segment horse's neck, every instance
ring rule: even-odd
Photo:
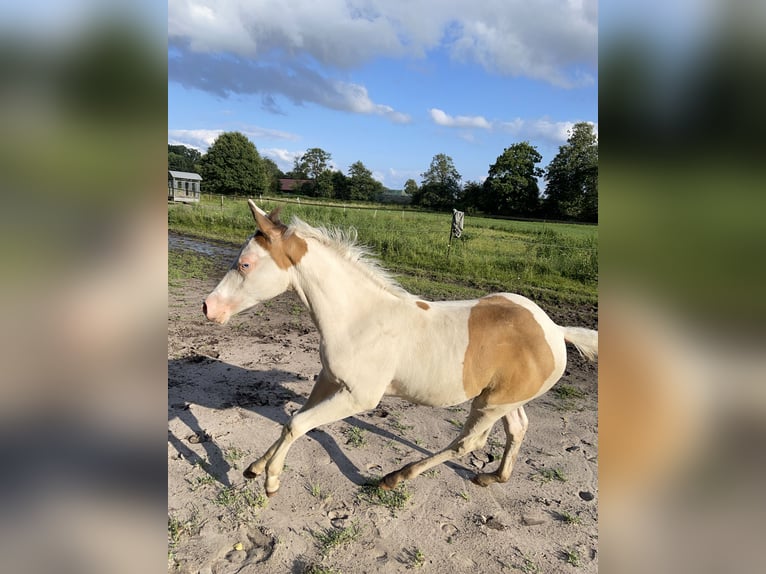
[[[372,308],[376,308],[396,299],[394,295],[385,291],[355,263],[346,259],[331,248],[312,240],[307,254],[295,268],[294,288],[311,313],[313,319],[323,337],[331,336],[334,332],[343,332],[345,327]]]

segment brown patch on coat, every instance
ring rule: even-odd
[[[510,404],[530,399],[537,394],[554,369],[554,358],[542,328],[529,310],[501,296],[492,296],[480,300],[471,311],[468,322],[469,340],[464,359],[463,370],[463,384],[467,398],[472,398],[486,391],[487,404]]]
[[[270,230],[268,235],[261,231],[257,232],[253,239],[260,246],[268,252],[279,268],[285,270],[294,265],[298,264],[307,251],[308,247],[306,241],[294,234],[284,236],[287,231],[287,227],[280,223],[275,228],[277,232]]]
[[[424,310],[426,310],[430,309],[430,307],[426,302],[422,301],[417,301],[416,304],[418,307]]]

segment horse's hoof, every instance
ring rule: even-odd
[[[387,491],[395,489],[400,481],[392,474],[387,475],[379,482],[378,487],[382,489]]]
[[[243,476],[247,479],[252,479],[257,477],[260,473],[258,473],[252,470],[252,467],[249,467],[243,471]]]
[[[492,474],[477,474],[470,478],[471,482],[477,485],[482,487],[486,487],[493,483],[497,482],[497,477]]]
[[[270,498],[274,496],[278,493],[278,490],[277,490],[270,492],[267,489],[265,492],[267,497]]]

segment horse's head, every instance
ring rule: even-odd
[[[286,291],[290,286],[290,269],[300,261],[307,249],[306,241],[289,231],[288,227],[281,223],[278,218],[278,209],[269,214],[258,208],[252,200],[247,201],[256,222],[258,231],[245,242],[232,266],[203,304],[202,309],[207,318],[223,325],[234,315],[253,306],[262,301],[270,299]]]

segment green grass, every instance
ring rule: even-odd
[[[170,285],[174,286],[183,280],[194,279],[204,280],[215,275],[222,270],[222,262],[217,261],[211,257],[190,251],[182,250],[170,250],[168,253],[168,280]],[[227,265],[231,262],[226,262]]]
[[[575,567],[579,567],[581,564],[581,557],[579,553],[576,549],[564,549],[562,553],[564,560],[569,564]]]
[[[320,554],[324,557],[328,556],[337,549],[350,543],[356,540],[361,536],[362,532],[356,523],[342,529],[331,528],[312,533],[319,547]]]
[[[544,468],[546,469],[539,469],[537,475],[542,481],[546,483],[555,480],[562,482],[566,482],[567,478],[562,470],[558,468],[554,468],[550,469]]]
[[[312,225],[357,229],[360,242],[369,246],[387,268],[400,275],[402,285],[413,292],[435,300],[473,297],[495,291],[509,291],[525,294],[534,298],[585,303],[594,303],[597,299],[598,249],[596,226],[504,220],[467,216],[464,235],[460,240],[453,239],[449,259],[447,253],[451,215],[389,208],[363,209],[278,203],[264,200],[260,205],[268,211],[282,204],[282,220],[288,223],[294,214]],[[197,205],[169,205],[169,228],[174,231],[241,244],[254,230],[254,223],[244,198],[226,199],[222,210],[219,198],[205,198]]]
[[[359,498],[373,504],[383,506],[389,509],[394,516],[397,510],[403,509],[412,495],[406,488],[405,484],[401,483],[396,489],[390,490],[385,490],[379,487],[379,480],[375,480],[362,486],[359,493]]]
[[[354,447],[358,448],[364,446],[367,442],[366,436],[366,431],[356,426],[350,425],[344,431],[346,438],[346,444],[349,444]]]

